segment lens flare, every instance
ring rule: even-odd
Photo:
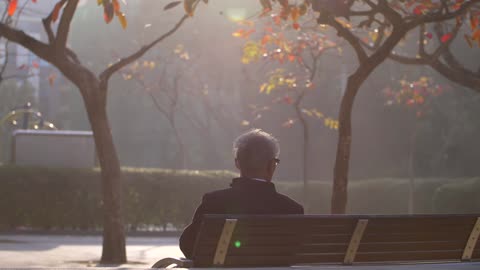
[[[241,242],[237,240],[237,242],[236,240],[234,244],[236,248],[240,248],[241,246]]]

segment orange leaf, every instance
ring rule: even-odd
[[[262,39],[261,43],[262,45],[266,45],[271,39],[271,36],[269,35],[265,35]]]
[[[114,0],[112,1],[114,10],[116,13],[119,12],[120,12],[120,5],[118,1],[119,0]]]
[[[479,18],[474,16],[472,16],[470,17],[470,21],[471,29],[474,30],[475,30],[479,24]]]
[[[290,13],[291,19],[295,22],[297,21],[300,16],[300,12],[299,8],[296,7],[292,7]]]
[[[58,2],[54,7],[54,8],[52,12],[52,22],[58,21],[57,20],[59,16],[60,11],[63,5],[63,3],[62,2]]]
[[[195,2],[195,0],[185,0],[184,3],[184,7],[185,11],[188,16],[193,17],[194,13],[194,9],[193,5]]]
[[[121,13],[117,14],[117,17],[123,29],[126,29],[127,27],[127,23],[128,25],[127,20],[125,14],[120,12]]]
[[[18,0],[11,0],[9,1],[8,10],[8,14],[9,16],[13,16],[17,8],[18,2]]]
[[[480,39],[480,29],[477,29],[472,35],[471,39],[472,37],[472,41],[473,40],[479,41]]]

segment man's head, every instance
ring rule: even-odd
[[[242,177],[255,178],[260,178],[269,181],[272,179],[274,172],[279,161],[278,157],[280,150],[278,140],[270,134],[259,129],[254,129],[239,136],[235,141],[233,146],[233,150],[236,166],[240,171]]]

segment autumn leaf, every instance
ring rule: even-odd
[[[479,23],[479,17],[471,16],[470,19],[470,25],[472,30],[474,30],[478,27]]]
[[[272,6],[270,0],[260,0],[260,2],[262,6],[264,11],[263,13],[267,13],[271,11],[272,10]]]
[[[13,16],[14,15],[16,10],[17,10],[18,0],[10,0],[8,6],[8,14],[9,16]]]
[[[62,2],[58,2],[54,7],[53,11],[52,12],[52,22],[56,22],[59,16],[60,11],[63,6],[64,3]]]
[[[112,2],[113,8],[115,13],[120,12],[120,5],[118,1],[119,0],[112,0]]]
[[[126,29],[128,24],[127,21],[125,14],[120,12],[121,13],[117,14],[117,17],[123,29]]]
[[[110,23],[112,21],[114,13],[114,9],[112,4],[110,2],[106,2],[108,3],[104,4],[104,19],[106,23]]]
[[[448,42],[453,36],[453,34],[451,33],[448,33],[444,34],[441,38],[441,42],[444,43]]]
[[[295,22],[297,22],[300,16],[300,11],[298,7],[292,7],[290,11],[290,13],[291,19]]]
[[[194,6],[193,6],[195,2],[195,0],[184,0],[184,9],[187,15],[191,17],[193,17],[194,13]]]
[[[283,101],[285,104],[289,104],[289,105],[293,104],[294,101],[293,100],[290,96],[284,96]]]
[[[163,10],[168,10],[173,8],[177,6],[182,2],[180,1],[173,1],[175,2],[171,2],[164,7]]]
[[[480,41],[480,29],[477,29],[472,35],[471,39],[473,40]]]

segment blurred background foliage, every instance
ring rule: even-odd
[[[275,106],[276,96],[260,93],[261,86],[268,78],[268,71],[278,68],[290,71],[296,67],[270,62],[267,70],[262,62],[242,64],[245,41],[231,36],[240,28],[235,20],[248,18],[259,13],[257,1],[222,0],[199,6],[200,12],[171,38],[150,52],[136,64],[149,70],[141,73],[143,81],[161,82],[147,91],[124,71],[114,77],[110,84],[108,111],[115,143],[123,166],[147,168],[126,170],[126,208],[129,224],[137,225],[144,223],[160,225],[169,222],[180,226],[186,223],[203,193],[218,187],[227,187],[233,173],[227,172],[207,174],[203,170],[234,170],[231,143],[240,133],[253,127],[262,128],[279,138],[281,145],[281,164],[276,175],[281,190],[299,199],[301,166],[300,131],[295,125],[284,125],[294,112],[290,106]],[[425,213],[479,211],[479,200],[474,193],[479,190],[480,161],[480,100],[477,93],[450,83],[429,68],[406,66],[387,61],[373,74],[359,93],[354,109],[350,209],[350,213],[406,213],[411,133],[418,130],[414,158],[418,212]],[[36,227],[96,228],[100,222],[98,215],[101,204],[98,193],[99,177],[97,171],[81,170],[26,169],[3,167],[0,171],[0,208],[8,217],[0,222],[12,222],[1,226],[30,225]],[[98,72],[121,56],[168,29],[184,13],[181,9],[162,12],[165,2],[154,0],[130,1],[124,10],[129,17],[129,27],[124,31],[120,24],[105,25],[94,0],[79,8],[74,20],[69,43],[88,67]],[[312,186],[312,213],[326,213],[329,206],[330,190],[337,139],[336,131],[326,129],[323,122],[310,116],[309,179],[316,181]],[[356,65],[352,52],[344,48],[341,56],[325,54],[319,61],[315,87],[304,102],[304,108],[315,109],[329,116],[336,116],[347,76]],[[436,98],[430,105],[429,114],[419,123],[402,107],[386,106],[384,90],[389,87],[395,90],[401,80],[414,81],[426,77],[451,90]],[[80,95],[72,85],[59,77],[50,93],[58,100],[55,107],[33,102],[59,129],[90,130]],[[156,168],[179,169],[177,140],[167,118],[158,111],[149,93],[153,93],[163,101],[161,92],[172,84],[176,75],[182,75],[178,85],[179,100],[176,109],[176,128],[185,146],[186,168],[193,171],[178,172]],[[0,86],[0,110],[2,114],[34,98],[29,85],[9,82]],[[452,50],[468,66],[477,66],[480,55],[461,40]],[[413,48],[405,44],[402,50],[407,51]],[[162,76],[164,65],[169,71]],[[12,204],[19,205],[14,209],[8,209]]]

